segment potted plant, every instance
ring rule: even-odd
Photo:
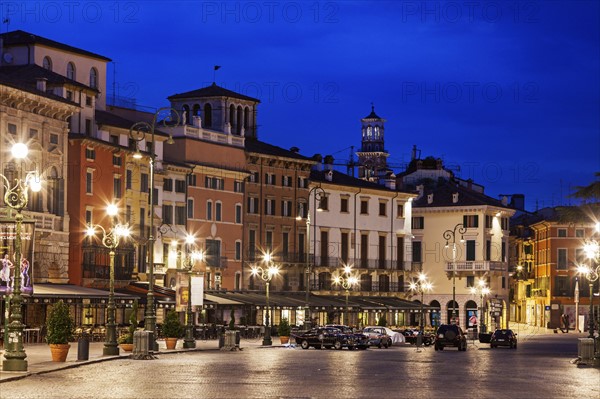
[[[289,342],[289,338],[291,331],[291,329],[287,318],[282,318],[278,326],[278,336],[279,334],[281,344],[286,344]]]
[[[179,319],[178,313],[172,310],[168,312],[162,327],[162,333],[165,338],[166,344],[167,349],[175,349],[177,341],[182,335],[183,331],[183,327]]]
[[[67,305],[61,300],[52,306],[47,319],[46,324],[47,333],[46,340],[50,347],[52,355],[52,361],[57,362],[65,362],[67,357],[70,346],[69,343],[73,338],[74,326],[74,322],[70,315],[69,306]]]
[[[137,300],[135,300],[132,306],[132,310],[129,319],[130,324],[128,328],[128,332],[120,336],[118,340],[119,346],[125,351],[133,351],[133,339],[137,324],[137,320],[138,304]]]

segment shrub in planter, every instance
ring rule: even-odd
[[[180,321],[179,316],[177,312],[171,310],[168,312],[164,322],[162,326],[162,332],[165,338],[180,338],[183,333],[183,327]]]
[[[66,361],[66,359],[70,346],[69,341],[73,340],[74,322],[70,315],[69,306],[67,305],[61,300],[52,307],[48,315],[46,322],[47,335],[46,336],[46,341],[50,346],[53,361],[62,362]]]
[[[278,335],[280,336],[289,337],[291,332],[291,328],[290,326],[287,318],[282,318],[278,326]]]

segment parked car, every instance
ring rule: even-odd
[[[517,349],[517,335],[512,330],[508,329],[496,329],[494,333],[492,334],[490,342],[490,347],[495,348],[499,346],[507,346],[512,349]]]
[[[366,326],[368,327],[364,327],[363,331],[367,328],[380,328],[384,329],[387,335],[391,337],[392,341],[392,344],[396,344],[405,343],[406,341],[404,335],[389,328],[390,327],[372,326]]]
[[[326,348],[342,349],[344,347],[354,348],[354,343],[351,336],[343,333],[342,331],[337,328],[329,327],[316,327],[295,336],[294,337],[297,343],[304,349],[309,349],[311,346],[317,349]]]
[[[457,347],[459,351],[466,351],[467,347],[467,340],[466,336],[461,328],[457,325],[452,325],[442,324],[438,329],[436,333],[436,337],[434,346],[435,350],[442,350],[446,347]]]
[[[388,335],[384,327],[365,327],[362,332],[362,333],[368,337],[369,344],[373,346],[377,346],[379,348],[383,347],[386,348],[392,346],[392,339],[390,335]]]
[[[348,344],[347,347],[352,350],[353,349],[367,349],[370,345],[368,336],[364,334],[359,332],[355,332],[351,327],[343,325],[330,324],[325,326],[339,329],[342,333],[348,336],[347,339]]]
[[[406,343],[409,343],[415,345],[417,344],[417,338],[420,331],[417,329],[406,329],[399,332],[404,336],[404,338]],[[422,340],[424,346],[428,346],[433,344],[435,340],[435,335],[430,333],[424,333],[423,336],[423,342]]]

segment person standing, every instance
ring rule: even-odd
[[[20,268],[21,272],[22,286],[25,287],[29,287],[30,285],[29,268],[30,264],[28,260],[24,257],[23,257],[21,261],[21,266]]]
[[[2,263],[2,267],[0,270],[0,280],[6,284],[7,290],[10,286],[11,278],[11,273],[10,269],[15,267],[11,261],[10,262],[9,255],[5,254],[4,258],[2,258],[1,263]]]

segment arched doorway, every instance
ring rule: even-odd
[[[432,300],[429,305],[433,308],[430,313],[430,321],[430,325],[437,329],[441,323],[441,319],[440,314],[441,307],[440,303],[436,300]]]
[[[332,282],[331,273],[327,272],[320,272],[318,276],[319,290],[330,290],[332,285]]]
[[[390,276],[385,274],[379,276],[379,291],[382,292],[389,292],[390,288]]]
[[[465,305],[465,312],[464,316],[466,323],[467,329],[478,329],[481,323],[477,305],[473,300],[469,300]]]
[[[460,310],[457,302],[452,300],[450,300],[447,304],[447,316],[446,320],[447,324],[459,324],[460,319],[459,321]],[[456,316],[454,320],[453,319],[453,310],[455,310],[456,314]]]
[[[372,276],[369,274],[362,274],[360,277],[360,286],[361,291],[365,291],[368,292],[372,291]]]

